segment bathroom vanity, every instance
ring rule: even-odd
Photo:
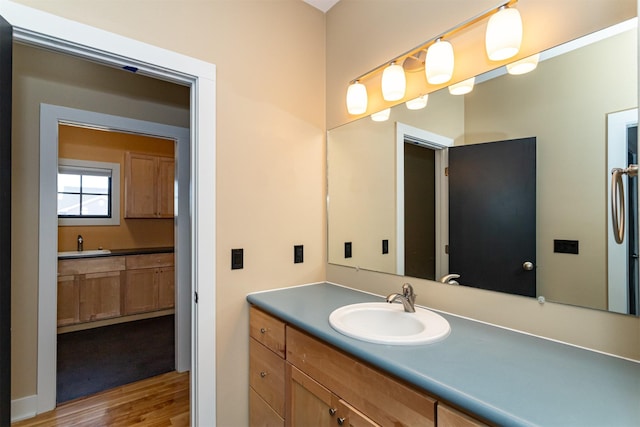
[[[350,338],[334,330],[327,321],[332,311],[348,304],[383,301],[382,297],[327,283],[309,285],[251,294],[247,298],[250,303],[250,409],[251,425],[413,425],[462,426],[485,425],[581,425],[634,426],[640,421],[640,363],[606,355],[440,312],[451,325],[451,334],[443,340],[426,345],[382,345]]]

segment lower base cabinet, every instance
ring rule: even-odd
[[[478,427],[487,425],[439,401],[435,398],[410,385],[396,379],[307,334],[289,326],[255,307],[251,307],[250,384],[250,426],[320,427],[339,426],[361,427],[384,426],[403,426]],[[285,358],[279,352],[284,347]]]

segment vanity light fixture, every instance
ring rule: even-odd
[[[454,64],[454,57],[453,46],[448,42],[439,37],[436,42],[429,46],[426,57],[425,68],[426,76],[428,83],[436,85],[448,82],[451,78],[453,74]]]
[[[512,57],[518,53],[522,39],[522,22],[519,11],[511,7],[516,4],[518,0],[503,0],[500,4],[469,19],[381,65],[359,76],[350,82],[347,92],[347,107],[349,114],[356,115],[365,113],[367,109],[367,90],[362,81],[382,71],[382,92],[384,101],[395,101],[400,100],[405,96],[406,88],[406,78],[402,64],[411,59],[412,68],[408,71],[415,71],[421,68],[421,58],[426,50],[426,58],[424,65],[427,82],[432,85],[438,85],[446,83],[452,78],[454,65],[454,56],[452,44],[444,39],[450,39],[454,34],[489,18],[485,36],[485,49],[490,59],[495,61],[504,60]],[[413,101],[407,101],[407,108],[411,109],[410,105],[417,105]]]
[[[518,75],[525,74],[532,71],[537,67],[539,60],[539,54],[535,54],[533,55],[522,59],[506,65],[507,73],[514,75]]]
[[[349,87],[347,93],[347,98],[346,100],[348,113],[353,115],[360,114],[366,112],[368,101],[366,86],[361,83],[356,79]]]
[[[428,100],[428,94],[424,95],[422,95],[417,98],[410,100],[406,101],[405,106],[406,104],[407,109],[412,110],[417,110],[425,108],[427,104]]]
[[[406,88],[406,79],[404,70],[402,65],[398,65],[396,62],[392,62],[389,66],[384,69],[381,82],[383,97],[385,101],[396,101],[401,99],[404,97]]]
[[[475,77],[470,78],[463,81],[449,86],[448,89],[451,95],[463,95],[471,92],[473,89],[475,81]]]
[[[490,60],[497,61],[505,60],[514,56],[519,52],[523,34],[522,20],[518,9],[502,6],[499,11],[490,17],[487,25],[485,37],[485,45],[487,54]]]
[[[388,120],[390,115],[390,108],[388,108],[383,110],[376,113],[371,114],[371,119],[374,121],[378,122],[382,122]]]

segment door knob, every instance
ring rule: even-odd
[[[528,261],[527,261],[522,264],[524,271],[530,271],[534,269],[534,264]]]

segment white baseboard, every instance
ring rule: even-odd
[[[26,419],[34,417],[37,415],[37,395],[33,395],[11,401],[11,422],[15,422]]]

